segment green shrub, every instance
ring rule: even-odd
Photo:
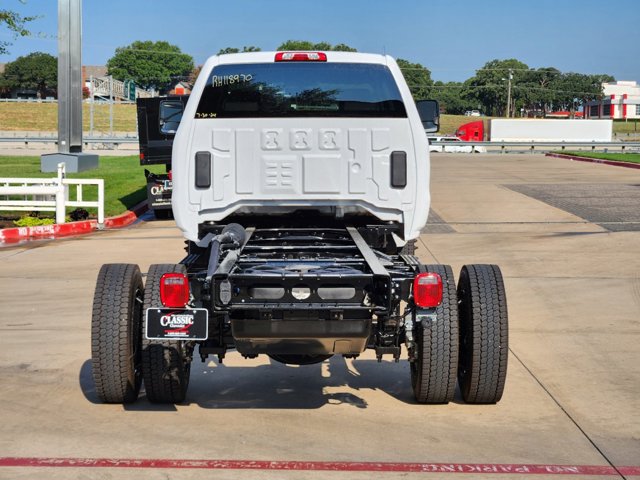
[[[23,216],[23,217],[13,222],[17,227],[28,227],[49,225],[54,224],[55,220],[51,218],[41,218],[30,216]]]

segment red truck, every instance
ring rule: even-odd
[[[484,121],[480,120],[471,122],[461,125],[456,131],[454,135],[464,141],[485,141],[485,132]],[[489,128],[487,128],[487,135],[488,137]]]

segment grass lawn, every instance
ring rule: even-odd
[[[138,156],[118,157],[101,156],[99,160],[99,168],[79,173],[68,173],[67,178],[105,179],[105,216],[112,216],[120,214],[146,199],[146,180],[144,176],[144,167],[139,165]],[[55,173],[40,173],[40,157],[0,156],[0,177],[19,178],[49,178],[56,177]],[[90,201],[97,199],[97,187],[85,187],[83,190],[85,199]],[[158,165],[148,169],[156,173],[164,173],[164,165]],[[41,216],[54,216],[54,212],[41,212]],[[22,216],[25,212],[17,212],[14,216]],[[75,193],[72,187],[71,199],[75,198]],[[8,212],[0,211],[1,215],[8,216]],[[96,215],[95,211],[88,210],[92,215]]]
[[[616,161],[634,163],[640,163],[640,154],[632,153],[611,153],[589,152],[580,152],[582,151],[574,152],[558,151],[557,153],[567,154],[582,157]]]
[[[640,136],[640,121],[633,119],[635,120],[622,121],[614,121],[613,128],[614,135],[622,137],[622,139],[627,136]]]
[[[41,131],[48,132],[57,130],[57,103],[0,102],[0,130],[9,131]],[[132,104],[113,104],[113,131],[118,132],[137,132],[136,121],[136,106]],[[94,132],[109,133],[109,104],[96,104],[94,106]],[[90,128],[90,107],[89,103],[83,103],[83,131],[88,135]]]
[[[440,117],[440,129],[438,133],[442,135],[453,135],[459,126],[466,123],[481,119],[481,117],[470,117],[462,115],[454,115],[442,114]]]

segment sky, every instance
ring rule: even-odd
[[[165,40],[180,47],[182,51],[193,56],[196,64],[202,64],[207,57],[226,47],[258,46],[264,50],[275,50],[278,45],[289,39],[346,44],[364,52],[385,53],[424,65],[431,71],[433,80],[464,81],[490,60],[516,58],[532,68],[554,67],[564,72],[613,75],[618,80],[640,80],[640,0],[316,0],[83,0],[83,65],[104,65],[118,47],[126,46],[136,40]],[[0,28],[0,40],[13,42],[8,55],[0,55],[0,62],[5,63],[34,51],[41,51],[57,55],[57,0],[0,0],[0,9],[14,10],[24,15],[41,15],[29,27],[37,36],[13,40],[5,28]]]

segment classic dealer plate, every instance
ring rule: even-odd
[[[186,340],[206,340],[208,336],[208,311],[205,309],[186,309],[164,308],[149,308],[146,312],[146,322],[145,335],[147,339],[169,340],[171,339]]]

